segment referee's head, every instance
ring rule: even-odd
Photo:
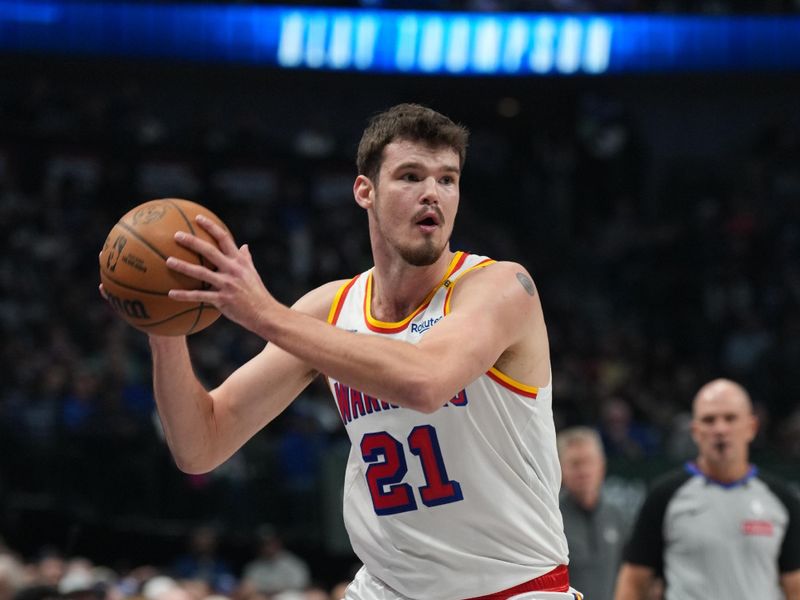
[[[757,434],[758,423],[753,411],[752,402],[748,393],[739,383],[726,379],[716,379],[702,386],[693,400],[692,436],[698,447],[698,466],[708,476],[725,481],[737,479],[744,476],[749,468],[749,445]]]

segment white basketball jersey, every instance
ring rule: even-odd
[[[344,520],[354,551],[370,573],[406,597],[416,600],[455,600],[488,594],[531,580],[567,563],[567,547],[558,501],[561,474],[557,455],[551,400],[551,384],[541,389],[521,384],[492,367],[435,413],[427,414],[390,404],[329,378],[329,384],[352,444],[344,485]],[[495,262],[489,258],[457,252],[445,276],[418,309],[400,323],[379,322],[370,315],[372,271],[359,274],[340,289],[329,312],[329,323],[365,335],[379,335],[412,343],[416,343],[448,313],[451,294],[460,275]],[[437,378],[438,364],[430,364],[430,378]]]

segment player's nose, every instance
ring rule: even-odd
[[[425,178],[424,183],[423,195],[420,198],[421,203],[427,205],[439,203],[439,197],[436,179],[433,176]]]

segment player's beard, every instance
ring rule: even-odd
[[[397,251],[406,262],[414,266],[428,266],[435,263],[441,255],[444,250],[444,246],[437,246],[432,238],[426,238],[421,245],[412,248],[408,247],[404,247],[397,248]]]

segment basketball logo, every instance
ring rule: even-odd
[[[167,209],[166,205],[155,205],[143,207],[132,215],[132,220],[134,225],[147,225],[161,220],[164,216]]]
[[[107,258],[107,269],[112,272],[116,271],[116,266],[118,261],[127,242],[127,238],[123,235],[119,235],[114,242],[109,251]]]

